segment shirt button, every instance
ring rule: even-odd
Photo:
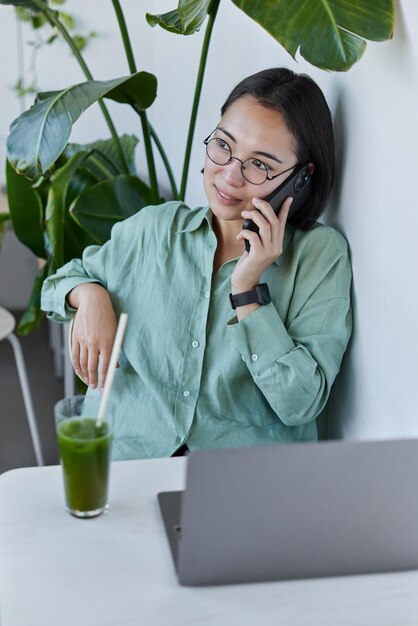
[[[199,346],[199,342],[195,340],[192,343],[192,347],[195,348],[197,348]]]
[[[251,358],[253,362],[254,361],[257,361],[259,357],[258,356],[257,354],[252,354]]]
[[[209,298],[210,296],[210,291],[206,291],[205,294],[205,298]]]
[[[186,390],[183,392],[183,396],[186,398],[189,397],[190,393],[188,390]]]

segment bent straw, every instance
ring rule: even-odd
[[[128,316],[126,313],[121,313],[114,342],[111,355],[102,397],[96,422],[97,427],[101,426],[106,410],[110,392],[113,381],[119,354],[126,327]]]

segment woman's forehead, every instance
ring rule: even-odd
[[[295,143],[293,135],[287,128],[283,114],[279,111],[263,105],[251,96],[243,96],[232,103],[220,120],[219,127],[225,130],[233,143],[246,145],[250,149],[258,150],[267,148],[271,151],[275,147],[293,154]]]

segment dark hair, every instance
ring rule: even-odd
[[[333,185],[335,164],[334,137],[331,114],[321,89],[308,75],[296,73],[286,68],[270,68],[256,73],[242,80],[231,92],[221,110],[222,116],[234,102],[243,96],[252,96],[262,105],[279,111],[283,115],[287,127],[294,137],[296,155],[299,163],[314,162],[315,168],[312,178],[312,192],[303,206],[289,219],[289,223],[303,230],[308,230],[316,221],[324,210]]]

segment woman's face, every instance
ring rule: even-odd
[[[269,178],[297,164],[295,141],[293,136],[287,128],[281,113],[263,106],[250,96],[243,96],[232,104],[222,117],[218,127],[211,137],[216,137],[228,143],[234,156],[241,160],[254,159],[257,166],[260,160],[267,166]],[[252,198],[264,198],[283,182],[292,172],[287,172],[274,179],[258,185],[252,184],[243,177],[240,162],[234,158],[226,165],[216,165],[206,154],[204,170],[204,185],[207,198],[212,211],[219,220],[242,220],[241,211],[253,209]]]

